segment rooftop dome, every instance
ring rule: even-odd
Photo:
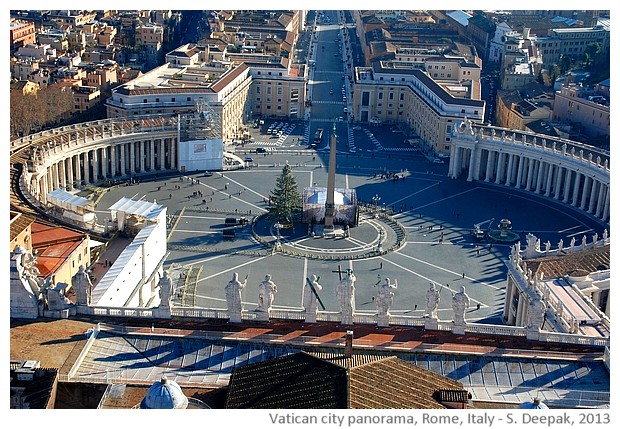
[[[520,409],[548,409],[548,406],[542,402],[541,402],[539,398],[534,398],[532,402],[528,402],[521,404]]]
[[[159,381],[154,383],[149,389],[145,397],[140,404],[140,409],[186,409],[188,405],[188,400],[177,383],[169,380],[164,377]]]

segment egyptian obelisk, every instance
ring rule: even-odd
[[[325,211],[324,234],[333,234],[334,228],[334,217],[335,205],[334,201],[335,187],[336,157],[336,124],[334,121],[332,132],[330,139],[330,150],[328,172],[327,191],[325,207]]]

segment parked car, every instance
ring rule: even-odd
[[[433,158],[433,163],[442,164],[446,163],[441,159],[439,158],[435,158],[434,160]]]

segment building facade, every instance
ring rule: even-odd
[[[485,101],[463,97],[473,92],[464,85],[446,85],[448,90],[423,71],[409,68],[385,67],[383,62],[377,62],[371,67],[356,68],[353,89],[353,120],[366,123],[395,123],[420,136],[422,145],[432,152],[446,154],[450,152],[452,131],[456,122],[468,118],[481,123],[484,117]],[[455,68],[453,72],[442,62],[438,62],[431,71],[441,79],[441,74],[447,75],[453,73],[461,77],[465,74],[474,80],[481,70],[477,67],[465,67],[450,65]]]

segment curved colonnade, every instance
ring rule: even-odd
[[[139,119],[107,119],[63,127],[31,135],[11,142],[11,164],[22,163],[23,167],[19,183],[23,194],[33,202],[46,208],[47,194],[58,187],[69,191],[104,181],[114,181],[127,179],[135,175],[174,171],[178,170],[177,155],[178,129],[179,120],[177,116],[163,117],[159,116]]]
[[[134,119],[107,119],[58,128],[27,136],[11,142],[11,165],[20,162],[25,164],[19,181],[23,194],[43,207],[47,205],[47,193],[60,187],[69,191],[103,181],[123,180],[141,174],[178,171],[177,158],[180,120],[177,116],[153,116]],[[543,138],[539,135],[487,126],[481,126],[466,122],[454,128],[448,176],[455,178],[467,173],[467,181],[483,181],[525,190],[549,197],[582,210],[608,223],[610,211],[610,179],[609,152],[593,147],[562,139]]]
[[[454,179],[466,173],[468,181],[482,181],[532,192],[549,197],[583,211],[605,222],[609,222],[610,208],[610,152],[598,148],[567,140],[496,127],[475,125],[468,121],[454,127],[449,170],[449,176]]]

